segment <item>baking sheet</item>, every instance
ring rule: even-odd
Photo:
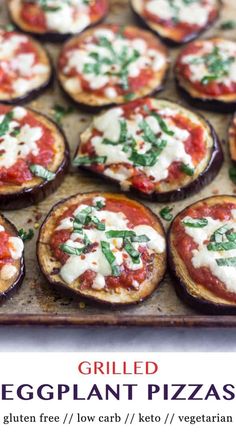
[[[203,316],[183,304],[177,297],[168,273],[158,289],[149,299],[138,305],[126,307],[112,307],[95,304],[78,297],[64,296],[59,292],[47,285],[39,271],[36,258],[35,247],[39,226],[53,205],[60,200],[78,192],[103,191],[118,191],[115,185],[109,185],[102,180],[83,172],[78,172],[71,169],[60,188],[37,206],[15,211],[4,212],[5,216],[9,218],[18,228],[32,228],[36,231],[34,239],[25,245],[26,268],[26,277],[22,287],[3,302],[0,307],[0,324],[88,325],[137,325],[160,326],[236,326],[236,316]],[[214,194],[236,194],[236,186],[230,180],[228,176],[229,160],[227,145],[227,129],[231,116],[202,112],[212,123],[222,141],[225,157],[225,162],[220,172],[213,182],[199,193],[190,198],[173,204],[174,215],[193,202]],[[63,120],[63,127],[67,136],[73,157],[79,139],[79,135],[89,124],[90,116],[77,110]],[[42,96],[27,106],[52,116],[52,107],[56,102],[66,107],[67,103],[63,98],[56,83]],[[136,24],[127,0],[110,0],[110,13],[105,22],[125,24]],[[236,41],[236,30],[224,31],[220,30],[219,22],[236,19],[236,7],[235,0],[225,0],[221,18],[212,29],[205,33],[202,37],[215,36],[222,36]],[[166,97],[178,102],[183,102],[176,93],[171,69],[164,90],[157,96]],[[60,47],[59,45],[45,44],[55,63]],[[1,0],[0,5],[1,10],[0,23],[5,25],[8,21],[5,3]],[[148,206],[157,214],[165,204],[155,204],[143,201]],[[179,50],[173,48],[170,55],[173,61]]]

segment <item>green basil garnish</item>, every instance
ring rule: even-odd
[[[64,117],[68,115],[73,112],[74,112],[74,108],[72,107],[65,107],[58,104],[57,104],[53,106],[54,116],[55,121],[60,125]]]
[[[216,259],[217,265],[220,266],[236,266],[236,257],[231,257],[229,258],[222,258]]]
[[[75,166],[79,166],[88,165],[88,166],[94,164],[103,164],[106,162],[107,158],[106,156],[79,156],[81,157],[76,157],[73,162],[74,167]]]
[[[167,145],[167,141],[162,140],[158,142],[156,142],[157,148],[152,150],[147,151],[144,155],[139,153],[135,150],[133,150],[130,157],[129,158],[135,165],[140,166],[154,166],[156,163],[158,158],[162,151],[166,146]]]
[[[105,224],[103,222],[99,221],[99,219],[95,216],[91,216],[91,222],[95,225],[97,229],[101,231],[105,231]]]
[[[24,242],[31,240],[34,236],[34,232],[33,229],[29,229],[28,233],[27,230],[26,232],[23,228],[19,230],[18,233],[19,236],[23,241]]]
[[[121,272],[120,268],[116,265],[114,265],[115,260],[115,256],[114,255],[110,249],[110,245],[108,242],[102,241],[101,242],[101,248],[104,255],[111,267],[113,276],[119,276]]]
[[[140,254],[133,246],[131,242],[127,239],[125,241],[124,248],[126,251],[130,256],[132,260],[132,262],[138,264],[140,261]]]
[[[135,232],[134,231],[122,230],[110,230],[106,232],[106,237],[109,238],[124,238],[122,239],[129,237],[133,237],[135,236]]]
[[[222,22],[220,26],[220,29],[224,30],[228,30],[235,29],[236,27],[236,21],[231,20],[227,20],[229,21]]]
[[[61,244],[59,248],[60,248],[61,251],[69,255],[75,255],[79,256],[80,255],[86,251],[86,247],[81,248],[77,248],[66,245],[68,244],[62,243],[64,244]]]
[[[141,243],[150,241],[149,237],[145,235],[138,235],[140,236],[135,236],[129,239],[133,242],[136,242]]]
[[[33,164],[29,166],[31,173],[38,177],[42,178],[49,181],[53,180],[55,178],[56,174],[48,170],[44,167],[38,164]]]
[[[215,242],[222,242],[223,236],[228,230],[229,232],[229,227],[226,225],[224,225],[219,228],[211,235],[210,240],[210,241]]]
[[[228,74],[230,65],[235,61],[235,57],[230,57],[226,59],[223,59],[221,55],[219,47],[215,46],[217,47],[214,47],[211,53],[203,55],[201,59],[203,63],[205,63],[207,68],[209,72],[209,74],[208,74],[202,78],[201,83],[205,85],[209,83],[210,82],[223,77],[227,75]]]
[[[224,251],[236,249],[236,243],[234,242],[223,242],[221,243],[210,243],[207,245],[207,249],[210,251]]]
[[[180,167],[181,171],[189,176],[193,176],[194,174],[194,169],[187,164],[182,163]]]
[[[158,113],[154,112],[151,111],[150,114],[152,116],[158,121],[160,127],[163,132],[170,136],[173,136],[175,132],[169,129],[167,124],[163,119]]]
[[[189,217],[188,220],[182,221],[182,223],[186,226],[193,228],[202,228],[208,225],[208,220],[205,218],[194,219]]]
[[[12,121],[13,117],[13,112],[11,111],[5,114],[3,119],[1,123],[0,124],[0,136],[4,136],[9,130],[10,122]]]
[[[236,166],[231,166],[229,169],[229,176],[231,180],[235,185],[236,183]]]
[[[173,218],[173,214],[172,216],[171,212],[173,209],[173,207],[167,207],[169,206],[162,208],[159,213],[162,218],[167,221],[171,221]]]

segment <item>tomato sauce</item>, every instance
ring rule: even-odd
[[[21,76],[19,71],[14,70],[10,67],[6,67],[6,63],[10,62],[12,60],[12,56],[11,58],[6,60],[2,59],[0,62],[0,91],[7,93],[10,95],[14,94],[15,92],[12,85],[15,80]],[[22,41],[16,49],[15,51],[15,55],[24,54],[30,53],[34,55],[34,64],[38,63],[40,59],[39,54],[36,47],[33,42],[29,39],[25,40],[27,41]],[[8,40],[12,38],[15,34],[15,32],[6,32],[2,32],[1,34],[4,40]]]
[[[187,55],[196,54],[199,52],[199,56],[202,56],[201,50],[203,45],[198,42],[196,42],[191,44],[186,48],[182,52],[180,56],[177,61],[177,67],[178,75],[182,78],[188,81],[198,92],[211,96],[220,96],[234,94],[236,93],[236,80],[228,83],[223,83],[213,80],[203,84],[201,81],[192,81],[191,65],[186,63],[182,63],[182,59]]]
[[[11,256],[9,246],[9,242],[10,234],[5,231],[0,231],[0,268],[2,268],[6,263],[10,263],[14,261],[13,260]]]
[[[170,118],[178,128],[189,131],[190,135],[189,137],[184,143],[185,151],[191,156],[194,166],[200,163],[202,159],[206,156],[207,148],[207,144],[204,135],[204,130],[202,126],[195,123],[190,119],[180,114],[178,114],[167,118]],[[135,188],[147,194],[151,193],[163,184],[175,182],[177,180],[181,180],[186,175],[181,171],[181,162],[173,162],[168,169],[168,174],[167,178],[161,181],[157,182],[147,176],[142,172],[142,168],[132,166],[132,164],[114,164],[113,169],[126,165],[127,168],[133,168],[133,171],[129,180]],[[125,118],[128,119],[133,116],[134,112],[142,114],[144,117],[147,116],[147,109],[153,110],[151,100],[148,98],[144,98],[127,104],[122,106]],[[88,141],[82,144],[81,149],[82,153],[91,156],[96,156],[96,150],[92,143],[92,138],[95,136],[100,136],[103,134],[99,131],[93,128],[92,135]],[[102,173],[107,167],[105,164],[95,164],[91,166],[95,172]]]
[[[155,73],[150,66],[148,67],[143,66],[138,76],[136,77],[128,77],[128,89],[124,89],[118,81],[116,76],[111,76],[111,80],[107,84],[102,87],[98,89],[91,89],[91,82],[85,78],[85,76],[77,71],[75,67],[70,69],[70,71],[66,72],[66,77],[78,77],[80,81],[82,90],[86,92],[91,92],[95,95],[100,96],[104,96],[106,89],[112,86],[116,91],[117,95],[121,96],[128,93],[137,92],[142,88],[147,85],[155,77]],[[76,40],[73,44],[71,44],[62,51],[59,60],[59,67],[62,72],[67,64],[68,60],[68,56],[70,52],[76,49],[82,49],[86,44],[86,39]],[[147,44],[149,49],[154,49],[164,54],[164,50],[155,39],[152,35],[142,33],[140,37],[145,40]],[[128,39],[132,40],[138,38],[139,34],[136,29],[125,28],[123,31],[123,36]],[[117,25],[113,25],[109,27],[115,33],[120,31],[120,27]],[[97,39],[95,35],[89,38],[89,43],[97,43]]]
[[[20,185],[24,183],[33,179],[34,177],[29,168],[29,165],[34,164],[38,164],[43,166],[46,168],[53,160],[55,152],[54,145],[55,140],[54,139],[52,131],[40,121],[31,113],[27,111],[27,115],[20,120],[17,120],[21,127],[25,125],[29,125],[31,127],[39,127],[43,130],[43,134],[41,138],[37,141],[37,144],[39,151],[38,155],[36,156],[31,153],[24,158],[18,158],[17,162],[9,168],[0,167],[0,186],[5,184],[9,184]],[[13,109],[0,104],[0,115],[5,114]],[[0,144],[1,142],[1,136],[0,138]],[[0,151],[1,149],[1,143],[0,145]]]
[[[27,2],[27,3],[23,1],[20,17],[25,23],[32,27],[35,31],[42,32],[51,31],[47,26],[47,22],[45,13],[39,4],[35,4],[32,0],[32,2]],[[89,15],[92,23],[102,18],[104,14],[106,14],[108,8],[108,4],[107,0],[96,0],[92,2],[89,11]],[[74,12],[76,13],[76,8]]]
[[[121,275],[117,277],[111,276],[106,277],[106,288],[114,288],[122,286],[126,288],[135,289],[132,285],[133,281],[140,283],[147,279],[152,270],[154,255],[149,255],[146,248],[142,246],[139,246],[139,251],[144,264],[142,269],[133,271],[124,266]],[[104,210],[116,212],[121,212],[126,216],[129,221],[128,226],[129,229],[133,229],[135,226],[143,224],[151,226],[155,228],[155,222],[151,213],[147,210],[141,209],[139,205],[132,203],[132,205],[124,199],[106,198],[106,205],[101,209]],[[70,238],[72,230],[70,229],[62,229],[64,230],[54,231],[50,240],[50,245],[55,257],[63,264],[68,260],[69,256],[60,250],[60,245],[65,242]],[[96,276],[96,272],[88,270],[82,274],[79,279],[82,289],[91,288],[93,281]],[[60,216],[55,223],[55,227],[59,226],[60,222],[67,217],[72,216],[78,205],[73,205]],[[92,199],[84,199],[79,205],[83,204],[92,206]],[[86,260],[86,253],[85,255],[84,254]]]
[[[199,203],[199,205],[185,211],[181,215],[181,220],[178,217],[173,224],[174,245],[178,253],[185,264],[192,280],[197,283],[207,287],[213,293],[227,300],[231,300],[236,301],[236,294],[228,291],[224,283],[212,274],[210,270],[206,267],[195,268],[192,264],[193,250],[198,249],[198,245],[194,242],[193,238],[186,233],[183,225],[180,221],[187,216],[194,218],[212,217],[214,219],[222,220],[222,222],[226,222],[232,218],[231,214],[231,210],[236,208],[236,205],[231,203],[216,204],[210,207],[205,203]]]

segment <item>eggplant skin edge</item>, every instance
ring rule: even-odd
[[[70,295],[76,298],[80,297],[101,305],[108,306],[113,308],[120,307],[125,307],[134,306],[141,303],[153,295],[158,289],[165,276],[166,272],[167,262],[167,252],[165,251],[162,255],[163,257],[160,270],[158,275],[158,279],[156,283],[152,283],[152,288],[145,296],[133,301],[127,302],[113,302],[109,300],[99,299],[94,295],[90,295],[80,290],[76,291],[76,290],[70,287],[64,282],[62,280],[59,282],[52,281],[49,273],[45,271],[41,263],[40,258],[40,245],[42,244],[40,240],[41,232],[47,222],[51,216],[51,214],[57,207],[71,199],[79,195],[82,196],[97,194],[99,194],[99,191],[91,191],[93,192],[85,193],[75,194],[67,198],[61,200],[55,204],[50,210],[43,222],[40,228],[36,245],[36,253],[38,265],[41,273],[46,281],[53,287],[66,295]],[[166,236],[162,221],[160,219],[152,210],[140,203],[140,204],[146,208],[153,217],[157,220],[162,231],[164,237],[166,238]],[[115,193],[114,195],[118,196],[119,195],[124,198],[124,193]],[[109,192],[108,194],[110,195],[113,193]],[[147,283],[145,279],[144,284]]]
[[[90,28],[94,27],[103,22],[107,15],[108,15],[108,11],[98,20],[95,22],[91,24],[82,30],[82,32],[74,33],[64,33],[50,32],[40,33],[31,31],[27,31],[22,28],[14,19],[10,11],[9,6],[8,8],[8,14],[12,23],[13,23],[17,30],[21,31],[20,32],[35,38],[40,41],[43,42],[53,43],[57,44],[65,42],[68,39],[75,36],[80,34],[86,30]]]
[[[172,226],[176,218],[185,210],[192,206],[191,204],[187,207],[179,212],[172,221],[169,227],[167,234],[167,257],[168,267],[172,281],[173,281],[176,293],[180,299],[185,303],[199,312],[203,314],[214,315],[214,314],[223,315],[236,315],[236,306],[226,305],[219,303],[219,304],[211,302],[202,298],[196,297],[190,294],[186,285],[181,278],[177,273],[176,268],[174,261],[170,238],[171,234]],[[198,204],[196,203],[207,200],[208,198],[203,199],[205,200],[200,200],[192,204]]]
[[[15,291],[21,286],[25,276],[25,270],[24,251],[23,254],[21,258],[20,259],[20,266],[16,280],[8,287],[6,291],[0,293],[0,304],[5,300]],[[15,226],[10,220],[6,218],[1,214],[1,217],[6,224],[11,227],[12,231],[14,232],[17,237],[18,233],[18,232]]]
[[[50,69],[50,73],[48,79],[38,87],[29,91],[24,95],[14,98],[6,100],[1,100],[0,98],[0,104],[11,105],[21,104],[25,104],[30,102],[34,100],[50,87],[53,84],[55,75],[52,60],[50,56],[44,47],[44,50],[47,57]]]
[[[46,180],[42,181],[39,185],[33,187],[27,188],[23,188],[19,192],[11,193],[4,195],[0,194],[0,210],[15,210],[31,206],[43,201],[46,197],[52,193],[59,187],[68,171],[70,163],[70,158],[69,145],[66,137],[62,129],[50,118],[31,109],[29,110],[38,114],[39,114],[55,125],[58,131],[61,135],[63,139],[65,148],[64,157],[60,165],[55,173],[56,175],[53,180]]]
[[[150,25],[149,25],[148,21],[135,10],[131,0],[130,1],[130,6],[135,18],[139,24],[145,28],[150,30],[151,31],[160,38],[163,42],[164,43],[171,48],[176,48],[188,43],[191,42],[196,39],[202,34],[212,27],[214,24],[219,18],[222,4],[222,0],[219,1],[219,4],[218,13],[214,20],[213,20],[209,22],[202,28],[198,31],[192,32],[192,33],[188,35],[180,41],[175,41],[174,39],[163,36],[161,33],[156,30]]]
[[[234,101],[230,102],[224,102],[216,99],[202,98],[198,98],[191,96],[191,95],[188,91],[184,89],[180,83],[178,78],[176,77],[175,82],[176,80],[176,86],[179,93],[186,101],[188,104],[192,106],[201,110],[226,114],[228,113],[232,113],[236,111],[236,98]]]
[[[142,199],[147,199],[154,202],[166,202],[177,201],[182,200],[190,196],[195,194],[211,182],[218,173],[223,163],[224,159],[223,153],[220,142],[219,138],[211,124],[205,119],[204,119],[208,126],[209,126],[213,142],[211,157],[205,169],[199,175],[195,180],[184,187],[166,192],[158,192],[154,191],[152,194],[147,194],[135,188],[131,185],[130,189],[124,192],[127,194],[138,195]],[[78,169],[89,171],[96,175],[112,182],[116,184],[120,187],[119,181],[111,178],[101,173],[98,173],[92,170],[87,166],[83,166]],[[79,145],[76,150],[75,156],[78,156]]]

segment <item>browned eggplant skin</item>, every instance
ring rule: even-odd
[[[21,258],[17,277],[16,279],[4,292],[0,292],[0,303],[2,302],[10,295],[21,286],[25,276],[25,271],[24,252]],[[0,219],[3,225],[7,228],[16,236],[18,236],[18,232],[16,228],[13,223],[8,220],[4,215],[0,213]]]
[[[63,74],[60,73],[59,65],[57,65],[57,75],[59,86],[65,98],[76,107],[88,113],[94,114],[98,113],[103,109],[107,109],[121,104],[117,102],[112,102],[108,99],[106,103],[101,103],[98,98],[98,103],[85,103],[79,100],[72,95],[67,92],[63,85]],[[149,92],[142,94],[133,98],[133,100],[144,97],[149,96],[153,96],[157,93],[163,90],[168,77],[169,69],[168,51],[166,47],[159,41],[160,47],[166,55],[166,63],[163,74],[162,78],[155,87],[156,88],[151,88]],[[67,43],[72,41],[80,37],[85,36],[83,35],[76,35],[67,42]],[[90,34],[92,29],[86,29],[85,35]],[[124,97],[121,103],[125,103],[127,102]],[[109,24],[104,24],[104,27],[109,27]],[[140,31],[145,31],[138,28],[136,29]],[[86,94],[88,95],[87,99],[89,99],[89,93]],[[152,35],[149,30],[149,35],[153,36]],[[135,27],[133,26],[126,26],[129,27]]]
[[[227,114],[236,111],[236,100],[235,100],[231,102],[224,102],[220,100],[215,99],[203,98],[198,98],[194,97],[189,93],[191,92],[186,91],[181,84],[177,76],[176,77],[176,86],[179,93],[186,101],[189,105],[199,109],[212,112],[223,113]]]
[[[219,138],[211,124],[202,116],[198,112],[198,116],[202,118],[206,122],[210,129],[213,142],[212,153],[207,166],[195,180],[187,185],[183,187],[173,190],[166,192],[159,193],[155,191],[150,194],[147,194],[135,188],[131,185],[130,190],[125,192],[140,196],[141,199],[146,199],[150,200],[154,202],[166,202],[177,201],[182,200],[198,192],[212,181],[218,173],[224,161],[224,157]],[[95,175],[99,175],[99,176],[116,184],[119,186],[119,181],[106,176],[93,170],[88,166],[80,167],[78,169],[89,171]],[[74,158],[78,155],[80,145],[78,146]]]
[[[145,288],[145,294],[134,300],[133,299],[125,302],[119,301],[112,302],[109,298],[110,295],[108,291],[102,299],[96,297],[96,290],[94,295],[90,291],[89,295],[85,290],[75,289],[67,285],[60,277],[58,281],[53,280],[54,275],[46,271],[41,261],[40,254],[41,256],[41,246],[46,247],[50,250],[50,246],[41,241],[42,234],[53,213],[59,208],[70,200],[80,196],[81,198],[94,197],[98,195],[106,197],[119,197],[119,199],[125,199],[129,201],[133,201],[120,193],[111,194],[111,193],[89,192],[91,193],[85,193],[77,194],[62,200],[55,204],[45,219],[40,229],[36,247],[37,251],[37,259],[39,267],[44,277],[48,283],[66,294],[72,294],[77,297],[79,296],[111,307],[122,306],[131,306],[139,303],[145,300],[153,294],[157,290],[165,275],[166,271],[166,252],[160,254],[160,263],[158,263],[158,273],[156,272],[156,281],[145,281],[140,285],[149,284]],[[163,225],[161,221],[156,214],[142,204],[138,203],[140,206],[144,207],[155,220],[159,228],[159,232],[165,237],[165,233]],[[59,263],[55,258],[54,258],[54,263]],[[121,290],[129,292],[126,288]]]
[[[174,257],[173,250],[171,246],[171,241],[172,227],[176,218],[180,216],[182,212],[186,210],[194,205],[208,200],[214,197],[209,197],[202,200],[200,200],[187,207],[176,215],[172,221],[168,230],[167,235],[167,252],[168,268],[175,287],[176,293],[181,300],[185,303],[199,312],[211,315],[216,314],[221,315],[225,315],[229,314],[232,315],[236,314],[236,305],[227,305],[220,303],[220,297],[219,299],[219,303],[214,303],[203,298],[191,295],[188,290],[188,286],[186,285],[181,277],[177,272]],[[235,201],[235,197],[228,195],[216,196],[216,198],[233,198]]]
[[[236,162],[236,112],[233,116],[228,129],[228,138],[229,152],[231,160],[234,164],[235,166]]]
[[[218,13],[216,17],[213,21],[207,23],[207,25],[202,28],[198,31],[197,32],[193,32],[188,35],[180,41],[177,41],[173,39],[164,36],[159,32],[153,28],[151,24],[149,24],[147,20],[136,11],[133,5],[134,0],[130,0],[130,6],[133,13],[138,23],[143,26],[143,28],[149,29],[150,30],[160,38],[163,42],[164,43],[171,48],[179,47],[192,41],[196,39],[214,25],[214,24],[219,18],[222,5],[222,0],[219,0],[219,4]]]
[[[53,124],[61,135],[63,139],[65,149],[64,154],[63,160],[58,168],[55,172],[55,178],[52,180],[45,180],[36,186],[32,187],[24,187],[18,192],[11,193],[7,194],[0,194],[0,210],[15,210],[31,206],[43,201],[46,197],[52,193],[59,187],[68,171],[70,163],[70,154],[69,147],[66,136],[63,131],[53,120],[42,114],[34,110],[31,109],[29,110],[45,118]]]

